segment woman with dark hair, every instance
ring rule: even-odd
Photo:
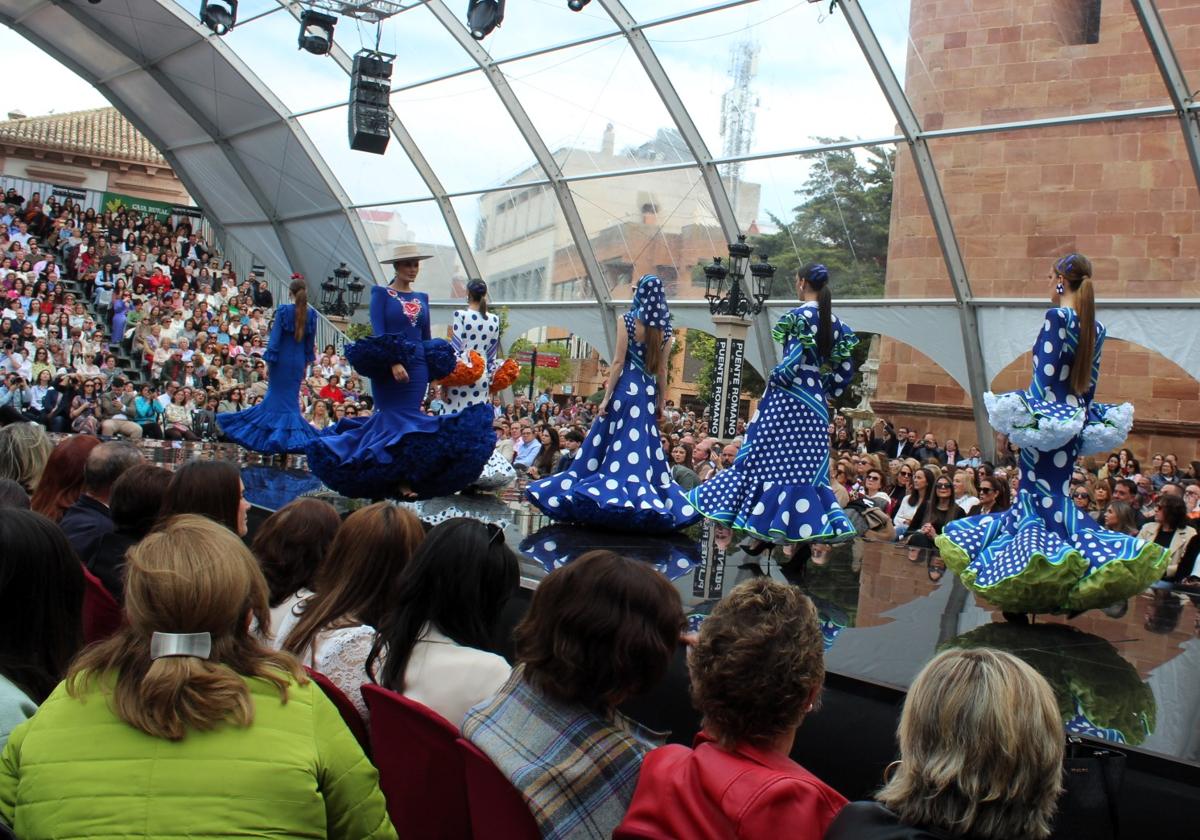
[[[693,749],[677,744],[655,749],[644,760],[631,806],[613,840],[660,840],[664,838],[766,840],[777,838],[821,838],[847,799],[789,757],[798,730],[819,699],[825,672],[821,623],[812,601],[797,588],[762,576],[742,582],[713,608],[711,615],[701,624],[697,641],[687,657],[693,703],[704,719]]]
[[[560,439],[557,429],[546,425],[537,432],[541,447],[527,473],[530,479],[535,479],[554,474],[560,454]]]
[[[186,463],[175,472],[162,499],[158,520],[165,521],[173,516],[188,513],[203,515],[225,526],[239,536],[245,536],[248,530],[246,517],[250,506],[244,496],[244,486],[237,467],[230,462],[193,460]]]
[[[672,464],[671,472],[672,478],[684,491],[689,491],[699,484],[700,480],[693,466],[692,458],[693,450],[692,444],[685,442],[680,442],[673,446],[670,451]]]
[[[1070,496],[1072,471],[1078,456],[1110,451],[1128,435],[1134,415],[1131,404],[1105,405],[1094,401],[1106,328],[1095,319],[1092,265],[1086,257],[1074,252],[1058,260],[1047,278],[1051,304],[1034,344],[1032,380],[1027,390],[984,396],[992,425],[1020,448],[1020,483],[1011,508],[1000,516],[971,517],[948,523],[937,541],[941,555],[966,586],[1006,613],[1073,612],[1108,606],[1136,594],[1162,576],[1167,562],[1167,550],[1149,541],[1107,531],[1075,506]]]
[[[1197,534],[1196,529],[1189,524],[1187,506],[1183,499],[1173,494],[1163,493],[1158,496],[1156,508],[1155,520],[1144,525],[1138,534],[1139,538],[1156,544],[1166,550],[1168,555],[1166,568],[1162,576],[1163,580],[1172,581],[1181,580],[1192,573],[1192,569],[1181,569],[1181,563],[1190,544]]]
[[[14,727],[32,715],[65,675],[71,660],[82,645],[82,610],[84,582],[79,562],[61,530],[41,514],[15,508],[0,508],[0,635],[0,750]]]
[[[658,738],[618,712],[617,705],[655,685],[665,674],[685,625],[680,597],[670,583],[649,565],[608,551],[591,551],[546,576],[535,592],[528,612],[515,631],[517,667],[492,699],[470,710],[462,726],[463,735],[490,758],[526,799],[544,837],[608,838],[623,817],[631,800],[643,757]]]
[[[1008,509],[1010,505],[1009,487],[1007,481],[996,480],[992,475],[986,475],[980,482],[978,489],[980,501],[967,512],[969,516],[1000,512]]]
[[[953,483],[943,475],[935,479],[932,492],[919,507],[910,524],[906,541],[909,546],[909,561],[920,560],[920,551],[933,549],[936,537],[942,533],[946,524],[967,515],[955,500]],[[939,581],[945,569],[940,560],[935,560],[936,552],[930,558],[930,578]]]
[[[172,478],[172,472],[152,464],[141,463],[127,468],[112,485],[109,504],[114,530],[101,536],[83,560],[88,569],[102,582],[107,590],[121,603],[124,598],[124,581],[123,574],[126,552],[144,537],[156,524],[158,507],[167,490]]]
[[[226,529],[200,516],[179,516],[148,536],[129,553],[125,605],[126,623],[113,636],[86,649],[34,718],[12,734],[0,766],[0,817],[20,837],[178,837],[182,821],[193,837],[318,836],[336,840],[394,840],[396,833],[389,820],[376,773],[330,701],[291,657],[266,649],[249,628],[251,618],[267,622],[266,585],[251,553]]]
[[[671,316],[661,278],[648,274],[638,279],[629,310],[618,317],[617,344],[598,413],[571,466],[566,471],[529,483],[525,497],[552,519],[652,533],[668,533],[697,521],[699,514],[670,475],[670,465],[660,443],[657,419],[662,417],[672,336]]]
[[[893,517],[893,522],[896,529],[897,539],[902,539],[910,529],[914,518],[925,502],[933,493],[933,486],[936,476],[932,469],[928,467],[921,467],[917,469],[910,467],[911,475],[909,492],[902,500]]]
[[[87,435],[77,435],[64,438],[54,448],[46,462],[39,484],[31,499],[31,509],[56,522],[60,522],[64,513],[77,501],[83,490],[84,466],[90,452],[101,443],[98,437]]]
[[[276,511],[257,528],[251,548],[258,560],[268,584],[273,629],[282,626],[285,617],[297,603],[312,594],[317,569],[323,561],[342,521],[335,508],[326,501],[314,498],[298,498]]]
[[[706,516],[723,525],[747,531],[762,543],[831,542],[854,537],[855,529],[838,502],[830,483],[829,416],[827,400],[840,396],[853,378],[855,365],[852,354],[859,341],[851,329],[832,314],[828,269],[815,263],[797,272],[796,294],[804,303],[784,315],[772,330],[773,337],[784,344],[784,358],[772,371],[756,416],[747,427],[745,440],[732,467],[723,470],[687,494],[691,503]]]
[[[281,649],[290,652],[307,665],[329,677],[351,699],[366,719],[367,715],[359,688],[369,681],[366,664],[377,629],[396,601],[396,592],[403,573],[425,535],[420,522],[413,513],[390,502],[378,502],[353,512],[340,526],[323,561],[317,568],[313,582],[315,592],[282,617],[274,632]]]
[[[505,543],[502,527],[466,518],[452,518],[433,527],[405,569],[369,654],[366,669],[379,683],[430,708],[458,728],[469,709],[494,695],[510,676],[511,668],[501,656],[490,652],[501,610],[519,587],[518,558]]]

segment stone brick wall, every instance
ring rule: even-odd
[[[1200,197],[1175,118],[1148,118],[933,140],[931,148],[973,288],[978,297],[1047,297],[1047,273],[1056,257],[1074,249],[1092,258],[1098,295],[1109,299],[1200,295]],[[1166,90],[1130,4],[1089,0],[912,0],[906,87],[925,128],[955,127],[1161,105],[1168,103]],[[1200,453],[1200,382],[1153,351],[1116,340],[1107,343],[1098,399],[1133,401],[1138,422],[1129,445],[1138,453],[1167,450],[1189,459]],[[956,436],[965,447],[976,440],[967,395],[941,368],[910,348],[888,339],[882,346],[878,403],[894,410],[911,403],[910,420],[942,437]],[[948,297],[953,295],[910,156],[901,148],[897,163],[887,283],[888,297]],[[1169,0],[1163,4],[1165,18],[1184,66],[1200,76],[1200,4]],[[991,386],[1005,390],[1026,385],[1030,363],[1027,355],[1000,374]],[[1099,9],[1098,41],[1087,44],[1088,18]]]

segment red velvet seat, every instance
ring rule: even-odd
[[[85,585],[82,612],[82,631],[85,644],[89,644],[106,639],[119,629],[123,621],[123,612],[121,607],[113,596],[96,576],[81,563],[81,567],[85,578]]]
[[[359,712],[350,699],[326,676],[306,666],[305,670],[309,677],[319,686],[336,707],[350,730],[357,740],[366,755],[370,757],[371,753],[370,742],[366,726]]]
[[[464,739],[460,738],[455,742],[462,756],[467,785],[467,795],[473,835],[476,840],[537,840],[542,836],[537,823],[520,793],[482,751]]]
[[[370,713],[370,735],[373,754],[380,776],[380,786],[387,800],[389,814],[399,835],[432,840],[468,840],[472,837],[467,807],[466,786],[461,753],[455,747],[458,729],[431,709],[400,694],[374,684],[366,684],[360,689]]]

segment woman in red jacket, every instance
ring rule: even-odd
[[[814,605],[799,589],[761,577],[742,582],[718,605],[700,627],[699,639],[688,657],[693,702],[703,716],[703,729],[692,750],[676,744],[653,750],[644,760],[632,804],[612,840],[645,840],[738,838],[742,840],[821,838],[847,799],[788,757],[798,728],[816,701],[824,679],[823,639]]]

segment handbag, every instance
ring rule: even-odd
[[[1068,737],[1064,757],[1064,789],[1059,799],[1052,839],[1085,838],[1092,840],[1116,840],[1119,836],[1119,797],[1126,766],[1126,755],[1118,751],[1086,744],[1078,737]]]

